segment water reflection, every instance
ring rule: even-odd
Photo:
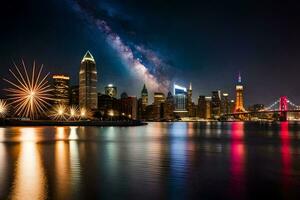
[[[172,176],[171,185],[172,190],[171,193],[171,197],[173,198],[177,198],[185,194],[183,190],[186,182],[184,177],[186,176],[187,171],[187,144],[185,140],[187,136],[187,123],[174,123],[171,129],[170,134],[173,138],[171,142],[170,143],[170,148],[171,170],[171,178]]]
[[[6,189],[7,189],[7,172],[8,174],[7,167],[7,156],[6,158],[7,153],[6,151],[5,144],[4,144],[0,142],[0,199],[5,198],[1,195],[4,194]],[[0,130],[0,134],[1,136],[1,132]]]
[[[230,163],[231,185],[230,190],[231,188],[231,194],[236,198],[242,198],[242,196],[245,192],[245,177],[244,173],[245,165],[245,156],[244,135],[244,123],[242,122],[233,122],[231,126],[231,131],[230,152]]]
[[[259,129],[252,130],[248,129],[249,125],[239,122],[223,124],[219,123],[201,124],[178,122],[180,123],[151,123],[146,127],[58,127],[16,128],[0,128],[0,199],[92,199],[105,198],[109,199],[118,198],[154,199],[173,198],[190,199],[194,198],[205,199],[242,199],[250,194],[264,193],[266,197],[270,194],[282,195],[291,193],[293,197],[299,197],[298,189],[300,185],[298,178],[300,162],[298,148],[300,142],[297,137],[290,137],[299,133],[288,127],[287,123],[278,124],[274,129],[263,130]]]
[[[78,144],[76,140],[78,139],[77,127],[71,127],[67,128],[63,127],[56,127],[56,138],[62,140],[55,143],[55,176],[56,180],[55,189],[55,199],[67,199],[71,197],[75,197],[77,193],[78,194],[81,175],[81,168],[79,156]]]
[[[20,128],[19,130],[21,135],[22,141],[20,145],[20,150],[19,157],[16,163],[16,172],[12,189],[11,196],[12,199],[45,199],[47,195],[46,192],[46,187],[47,182],[43,166],[41,160],[39,151],[38,146],[35,142],[35,138],[37,133],[35,128]]]
[[[280,125],[280,130],[281,148],[282,165],[283,183],[283,184],[286,189],[289,185],[289,176],[291,173],[291,152],[290,143],[289,126],[288,122],[282,122]]]

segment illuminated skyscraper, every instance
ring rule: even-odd
[[[165,94],[160,92],[155,92],[154,95],[154,104],[156,105],[160,105],[166,101]]]
[[[205,118],[207,119],[211,119],[211,109],[212,111],[211,107],[212,101],[212,97],[210,97],[206,96],[205,99],[206,103],[205,112]]]
[[[112,84],[108,84],[105,88],[105,94],[111,96],[109,97],[113,97],[116,98],[117,96],[117,87]]]
[[[163,114],[163,118],[167,120],[171,120],[174,119],[174,99],[172,94],[169,90],[166,100],[166,101],[164,105]]]
[[[215,118],[216,119],[220,117],[221,111],[221,93],[218,89],[218,91],[212,91],[211,104],[211,112],[212,118]]]
[[[236,96],[235,107],[234,112],[244,112],[245,110],[244,106],[243,93],[243,87],[241,78],[241,74],[239,72],[238,78],[238,82],[236,86]]]
[[[82,107],[92,109],[97,109],[97,87],[96,89],[97,81],[97,73],[95,60],[89,51],[87,51],[87,52],[84,56],[81,62],[79,76],[79,103],[80,107]]]
[[[198,97],[198,117],[202,119],[205,119],[206,117],[205,112],[206,114],[206,101],[205,96],[201,95]]]
[[[79,85],[73,85],[75,86],[71,86],[70,93],[70,105],[80,106],[79,105]]]
[[[174,84],[174,104],[175,108],[174,112],[182,117],[186,116],[187,112],[188,113],[186,109],[187,107],[187,89],[184,87]]]
[[[190,83],[189,88],[187,92],[187,109],[189,113],[189,116],[192,116],[193,114],[193,109],[194,107],[192,99],[192,83]]]
[[[143,110],[145,110],[145,109],[148,104],[148,93],[145,83],[141,92],[142,104]]]
[[[224,93],[222,94],[221,105],[221,112],[222,114],[226,114],[230,113],[229,103],[229,99],[228,98],[229,94],[228,93]]]
[[[69,105],[69,99],[70,101],[69,94],[69,83],[70,77],[65,75],[59,74],[57,74],[52,76],[53,81],[53,85],[54,89],[53,92],[54,100],[54,104],[60,104]]]

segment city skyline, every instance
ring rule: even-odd
[[[194,91],[191,95],[192,101],[196,103],[200,96],[212,97],[212,92],[217,91],[221,94],[226,94],[229,98],[229,100],[236,101],[236,90],[235,86],[237,83],[237,88],[239,84],[245,85],[241,80],[241,71],[237,71],[239,72],[234,76],[235,80],[234,84],[231,85],[231,87],[224,90],[217,88],[206,93],[201,93],[199,94]],[[68,90],[75,86],[80,86],[80,76],[71,77],[68,73],[60,73],[58,72],[54,73],[48,72],[48,76],[47,78],[49,82],[52,82],[52,87],[55,91],[57,86],[55,84],[56,79],[66,79],[68,83]],[[170,91],[175,96],[175,88],[178,87],[184,89],[188,92],[187,85],[182,84],[178,84],[175,82],[171,82],[169,89],[165,92],[161,90],[153,90],[148,93],[148,97],[150,101],[147,103],[153,103],[155,100],[154,94],[157,92],[161,92],[167,95]],[[101,83],[102,78],[105,78],[105,73],[100,79],[100,81],[96,81],[96,93],[107,94],[106,87],[112,87],[119,88],[119,85],[114,84],[115,80],[112,80],[106,84]],[[88,49],[81,59],[79,66],[77,70],[79,70],[79,76],[82,72],[81,68],[83,63],[87,61],[91,62],[96,63],[94,58]],[[130,96],[139,98],[143,96],[139,93],[146,85],[148,88],[148,83],[144,82],[142,87],[135,93],[129,93]],[[5,87],[0,94],[3,99],[7,99],[7,95]],[[129,94],[125,89],[124,91],[120,91],[119,95],[114,95],[115,98],[121,98],[122,93]],[[245,104],[245,106],[250,106],[256,104],[261,104],[261,102],[254,102]],[[96,72],[96,79],[99,79],[97,72],[97,65],[94,63]],[[189,82],[188,86],[190,91],[192,90],[192,82]],[[21,59],[21,65],[26,63]],[[243,102],[247,102],[248,101],[244,97]],[[59,97],[54,96],[59,102]],[[13,61],[14,66],[17,62]],[[51,75],[53,80],[50,80]],[[37,63],[34,60],[33,63]],[[266,104],[267,106],[272,104]],[[3,78],[4,80],[7,78]],[[5,80],[3,83],[5,84]]]
[[[234,96],[234,88],[230,87],[236,82],[234,78],[239,70],[243,73],[246,94],[245,99],[246,104],[260,103],[269,104],[277,97],[284,95],[288,96],[295,102],[299,102],[300,96],[297,92],[297,75],[299,39],[295,35],[300,32],[297,27],[290,24],[299,24],[299,17],[294,15],[295,6],[290,4],[262,4],[255,6],[246,2],[240,3],[226,2],[219,5],[213,3],[199,3],[183,4],[178,1],[168,3],[159,1],[147,2],[131,2],[125,5],[117,1],[77,1],[67,0],[56,2],[47,2],[31,1],[26,3],[12,1],[3,6],[4,10],[1,15],[10,16],[9,10],[14,9],[16,14],[2,22],[7,28],[2,34],[3,40],[0,47],[1,73],[4,77],[8,75],[7,70],[13,60],[17,62],[23,58],[27,64],[34,60],[44,65],[53,73],[66,73],[73,77],[72,81],[76,80],[77,76],[75,72],[78,66],[78,61],[87,50],[91,51],[97,61],[98,72],[104,76],[97,86],[102,89],[105,85],[112,83],[118,86],[120,92],[125,91],[129,94],[136,95],[145,81],[142,76],[134,73],[135,67],[141,64],[165,87],[167,82],[170,86],[174,82],[188,86],[189,82],[193,83],[194,94],[205,95],[211,91],[219,89]],[[292,12],[275,12],[281,9],[286,11],[289,7]],[[282,69],[286,70],[287,77],[282,77]],[[152,13],[150,8],[157,8],[156,15]],[[233,10],[243,10],[245,13],[237,13]],[[258,12],[248,12],[247,7]],[[149,91],[156,92],[149,87]],[[38,33],[33,37],[33,32]]]
[[[246,199],[300,199],[300,94],[299,90],[300,42],[300,4],[296,1],[262,1],[220,0],[215,1],[149,0],[10,0],[3,1],[0,7],[0,21],[2,29],[0,33],[0,199],[34,200],[41,199],[201,199],[241,200]]]

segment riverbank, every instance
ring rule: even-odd
[[[148,123],[137,120],[125,121],[63,121],[43,120],[9,120],[5,119],[7,120],[1,120],[0,122],[0,126],[49,126],[139,126],[148,125],[146,124]]]

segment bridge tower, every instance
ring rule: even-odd
[[[244,104],[243,93],[243,87],[242,82],[241,75],[239,72],[238,77],[238,82],[236,86],[236,98],[234,111],[235,113],[240,112],[245,112]]]
[[[287,121],[287,115],[288,105],[288,101],[286,96],[281,96],[280,98],[279,105],[280,117],[280,121]]]

